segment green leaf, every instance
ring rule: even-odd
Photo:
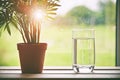
[[[9,25],[9,23],[6,23],[5,27],[6,27],[8,34],[11,35],[11,31]]]
[[[0,27],[1,27],[5,24],[5,20],[4,15],[2,11],[0,11]]]
[[[56,14],[55,12],[48,11],[47,14],[53,15],[57,15]]]
[[[12,25],[17,29],[18,29],[18,27],[17,22],[13,19],[15,18],[11,18],[11,20],[10,20]]]
[[[53,7],[62,6],[58,4],[53,2],[50,2],[49,6],[52,7]]]
[[[0,28],[0,37],[1,37],[3,30],[4,29]]]
[[[49,11],[55,11],[59,8],[51,8],[49,9],[47,10]]]
[[[54,18],[50,16],[47,16],[48,19],[53,20]]]

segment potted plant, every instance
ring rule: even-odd
[[[59,0],[0,0],[0,36],[6,29],[10,36],[11,34],[11,27],[15,27],[20,33],[24,42],[25,43],[18,43],[17,46],[19,53],[20,61],[22,72],[23,73],[41,73],[43,68],[45,52],[47,47],[47,43],[40,43],[40,38],[41,24],[43,17],[48,19],[52,19],[52,15],[54,15],[57,13],[55,12],[58,8],[59,4],[58,5]]]

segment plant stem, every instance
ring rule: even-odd
[[[33,25],[33,43],[36,43],[36,25],[34,20]]]
[[[33,42],[33,24],[34,23],[30,22],[30,32],[31,42]]]
[[[23,21],[22,19],[23,23],[23,28],[22,26],[24,33],[25,37],[28,43],[32,42],[30,40],[29,34],[29,31],[27,27],[30,27],[26,24],[28,23],[26,19],[25,21],[26,17],[23,17]]]
[[[40,35],[41,23],[39,21],[38,26],[38,42],[39,44]]]

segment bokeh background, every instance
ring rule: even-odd
[[[72,66],[72,61],[73,63],[72,56],[73,56],[72,52],[73,48],[72,43],[72,29],[77,28],[93,28],[95,29],[96,49],[96,66],[115,66],[115,53],[116,29],[115,21],[116,15],[116,0],[60,0],[61,7],[58,10],[54,20],[50,21],[43,21],[42,23],[41,36],[40,41],[43,42],[47,42],[48,44],[48,48],[46,52],[45,61],[45,66]],[[18,66],[20,65],[19,61],[19,57],[17,49],[17,43],[19,43],[23,42],[21,36],[16,29],[13,28],[12,34],[13,35],[9,36],[6,31],[0,38],[0,66]]]

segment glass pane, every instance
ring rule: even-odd
[[[65,0],[61,0],[61,6],[58,11],[58,15],[54,22],[53,23],[52,27],[48,27],[51,29],[49,30],[51,33],[49,43],[50,44],[47,51],[46,61],[46,65],[50,65],[61,66],[71,65],[73,60],[71,59],[73,58],[72,51],[73,50],[71,36],[72,38],[72,29],[77,28],[93,28],[95,29],[96,47],[96,60],[95,65],[98,66],[114,66],[115,64],[115,40],[116,42],[115,33],[116,33],[115,28],[115,18],[116,10],[115,8],[116,4],[116,0],[91,0],[91,4],[89,1],[90,0],[69,0],[69,2]],[[48,40],[47,38],[46,40]],[[54,56],[54,60],[53,58]]]
[[[115,34],[116,33],[115,28],[116,30],[115,23],[115,18],[116,10],[115,8],[116,4],[116,0],[68,0],[60,0],[60,3],[61,5],[57,11],[57,16],[55,16],[55,19],[51,21],[44,21],[42,24],[41,32],[41,36],[40,41],[42,42],[46,42],[48,43],[48,47],[46,52],[45,61],[45,65],[48,66],[72,66],[73,61],[72,58],[73,54],[72,53],[73,46],[72,45],[72,29],[77,28],[93,28],[95,29],[96,47],[96,66],[114,66],[115,64],[115,43],[116,39]],[[19,57],[18,52],[16,46],[17,43],[22,42],[21,36],[14,28],[11,36],[7,35],[7,31],[5,34],[4,33],[0,39],[0,66],[5,65],[3,66],[10,65],[20,65],[19,62]]]

